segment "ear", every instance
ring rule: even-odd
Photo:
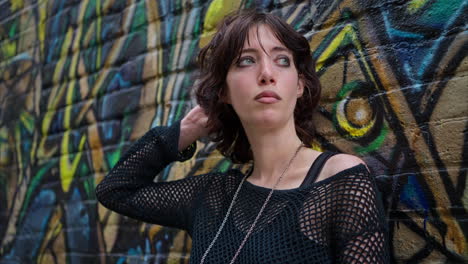
[[[301,97],[304,91],[304,80],[302,75],[299,75],[298,83],[297,98]]]

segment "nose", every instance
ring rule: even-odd
[[[265,62],[261,63],[259,76],[258,83],[259,81],[259,85],[267,85],[276,84],[276,83],[273,66],[271,63],[272,62]]]

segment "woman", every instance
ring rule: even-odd
[[[280,19],[270,14],[247,12],[227,17],[220,25],[218,31],[209,44],[200,51],[200,76],[196,92],[199,106],[195,107],[180,121],[169,127],[153,128],[137,141],[96,188],[97,197],[104,206],[119,213],[147,222],[184,229],[193,237],[190,263],[388,263],[389,259],[384,216],[374,182],[362,160],[352,155],[323,153],[308,148],[313,137],[312,112],[319,98],[320,90],[307,40]],[[153,182],[154,176],[172,162],[187,160],[194,154],[196,139],[214,133],[220,151],[235,162],[253,162],[252,169],[245,175],[235,168],[224,173],[214,172],[170,182]]]

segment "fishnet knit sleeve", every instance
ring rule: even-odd
[[[194,144],[182,152],[178,152],[178,142],[180,130],[180,121],[169,127],[156,127],[147,132],[143,137],[136,141],[117,163],[105,178],[96,186],[96,198],[107,208],[121,214],[140,220],[151,223],[188,230],[191,225],[191,213],[193,209],[193,202],[207,181],[208,175],[193,176],[181,180],[166,182],[153,182],[154,177],[170,163],[174,161],[183,161],[188,159],[192,156],[196,148]]]
[[[374,264],[383,263],[389,263],[388,237],[385,219],[378,191],[372,177],[364,165],[360,165],[352,169],[352,173],[344,179],[337,181],[335,188],[336,191],[334,200],[337,206],[333,213],[333,232],[336,245],[335,251],[336,263],[370,263]]]

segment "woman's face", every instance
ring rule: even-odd
[[[232,105],[238,115],[244,126],[262,126],[268,128],[272,128],[282,126],[293,119],[293,114],[297,99],[302,95],[304,87],[303,82],[299,77],[297,70],[293,61],[293,53],[283,45],[275,36],[268,26],[262,25],[258,25],[251,28],[249,32],[249,41],[245,42],[238,61],[234,61],[229,70],[226,78],[227,88],[226,102]]]

